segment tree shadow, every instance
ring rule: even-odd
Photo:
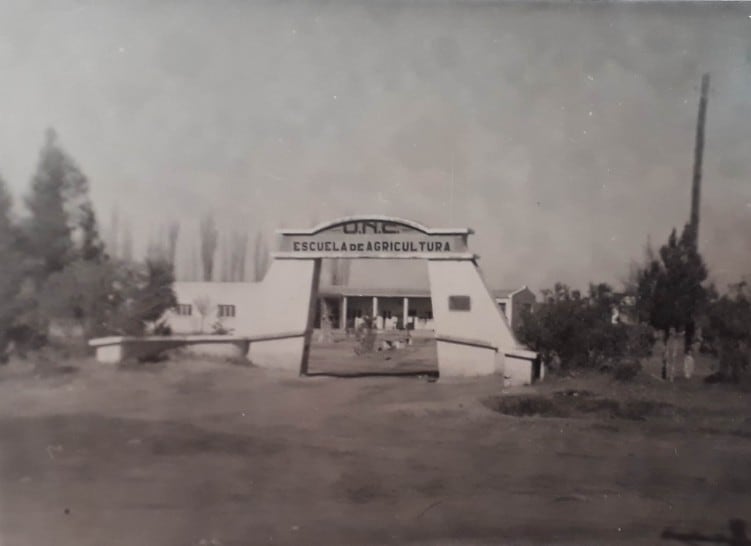
[[[731,546],[751,546],[751,539],[747,536],[746,521],[742,519],[729,519],[728,524],[730,535],[718,534],[707,534],[696,532],[679,532],[675,531],[670,528],[664,529],[660,537],[664,540],[670,540],[679,541],[688,544],[702,543],[721,544],[725,544]]]

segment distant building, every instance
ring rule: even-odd
[[[396,329],[433,330],[434,326],[430,290],[426,288],[362,288],[346,286],[320,286],[313,327],[320,328],[321,318],[325,313],[335,329],[356,329],[366,316],[375,316],[377,329]],[[210,333],[219,331],[241,333],[243,324],[262,321],[264,314],[272,310],[253,308],[253,294],[263,286],[259,283],[233,282],[175,282],[174,287],[178,303],[175,309],[168,311],[165,318],[174,333]],[[513,329],[517,325],[524,309],[531,309],[536,301],[536,295],[525,286],[519,289],[493,290],[492,295],[505,319]]]
[[[525,311],[532,311],[536,300],[536,296],[526,285],[518,289],[512,290],[501,289],[492,291],[492,295],[499,306],[511,328],[514,329],[518,326]]]

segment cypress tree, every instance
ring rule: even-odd
[[[53,272],[59,271],[74,260],[99,261],[105,257],[104,246],[99,236],[95,212],[89,198],[89,186],[88,181],[77,165],[59,145],[56,133],[51,128],[47,133],[36,170],[31,182],[31,190],[25,201],[30,215],[24,226],[24,247],[36,263],[36,279],[43,279]]]

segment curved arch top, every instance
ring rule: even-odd
[[[383,215],[359,215],[343,217],[304,229],[280,229],[276,232],[281,235],[280,250],[272,255],[276,258],[372,258],[475,259],[468,251],[467,239],[472,232],[471,228],[430,228],[414,221]]]
[[[467,227],[463,228],[431,228],[415,221],[391,216],[370,214],[372,215],[356,215],[337,218],[333,220],[320,223],[312,228],[285,228],[277,229],[277,233],[283,235],[315,235],[324,231],[354,222],[386,222],[400,225],[411,228],[427,235],[469,235],[475,233],[472,229]]]

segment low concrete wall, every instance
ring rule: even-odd
[[[535,381],[535,364],[537,357],[537,353],[531,351],[521,350],[513,350],[504,352],[504,385],[509,386],[529,385]]]
[[[246,339],[239,339],[236,341],[226,341],[214,342],[198,341],[184,345],[184,350],[188,353],[198,356],[203,356],[220,357],[232,359],[240,359],[246,357],[248,353],[250,342]]]
[[[249,352],[249,359],[252,364],[264,368],[288,371],[298,373],[301,371],[302,354],[304,349],[304,335],[300,334],[294,337],[286,337],[274,339],[261,340],[252,342]]]
[[[164,351],[179,347],[186,347],[188,351],[195,354],[239,358],[247,356],[250,339],[245,337],[229,336],[215,336],[199,335],[197,336],[153,336],[137,337],[119,336],[93,339],[89,341],[89,346],[96,348],[96,360],[103,363],[118,363],[131,358],[143,358],[157,355]]]

